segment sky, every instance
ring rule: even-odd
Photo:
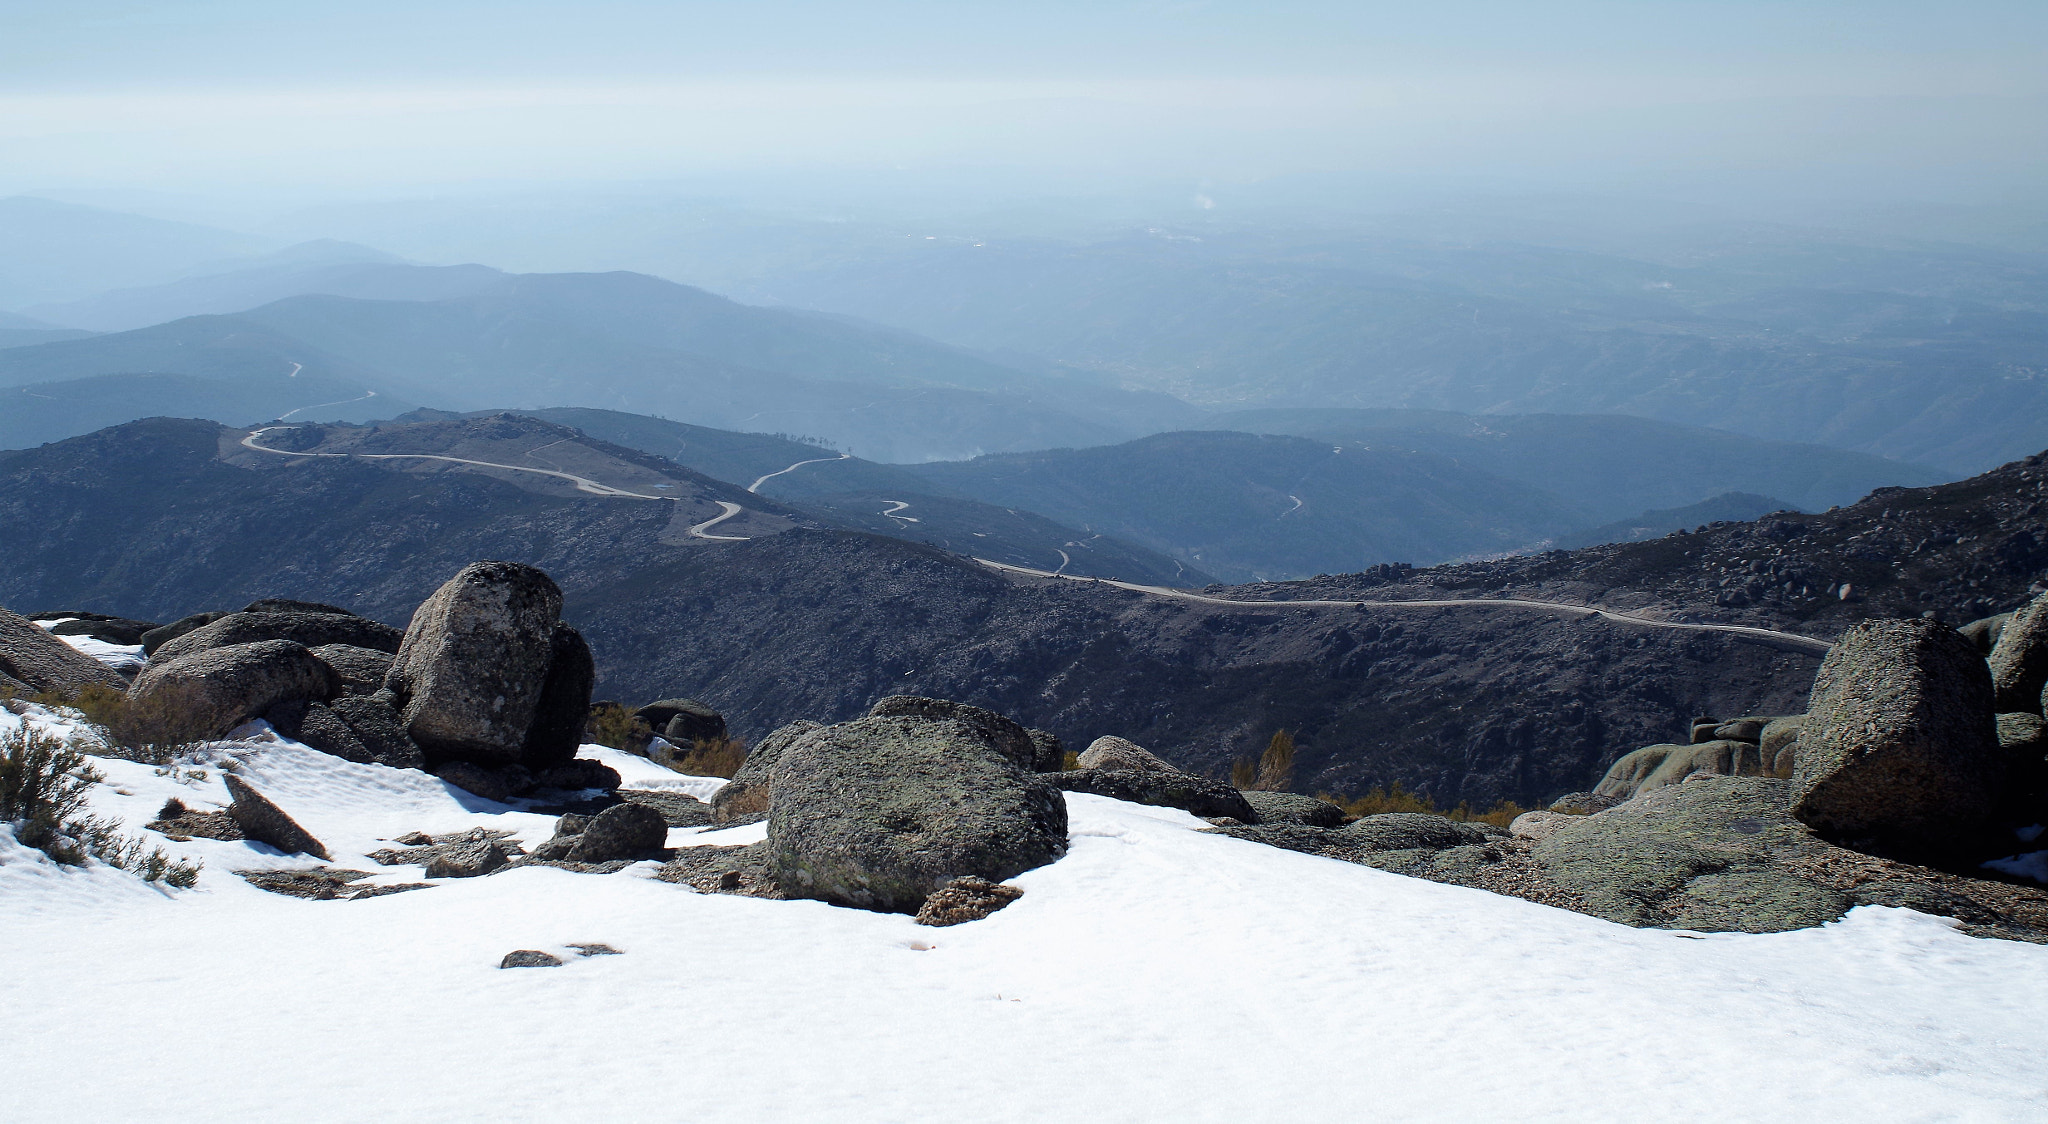
[[[1789,190],[1993,195],[2023,192],[2048,180],[2048,3],[1757,3],[1567,0],[1545,3],[952,2],[772,0],[746,2],[392,2],[0,0],[0,190],[114,189],[235,190],[341,196],[492,183],[572,183],[841,170],[1024,176],[1068,184],[1152,179],[1230,184],[1313,175],[1427,176],[1586,186],[1679,179],[1776,182]]]

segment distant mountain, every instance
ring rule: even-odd
[[[64,328],[23,315],[0,311],[0,349],[68,339],[83,338],[93,333],[84,330]]]
[[[1788,505],[1810,510],[1851,503],[1881,486],[1927,486],[1953,478],[1941,470],[1823,446],[1760,439],[1722,431],[1620,415],[1499,414],[1475,415],[1443,411],[1342,409],[1264,409],[1215,414],[1201,427],[1263,433],[1278,433],[1430,451],[1518,482],[1547,490],[1602,523],[1646,510],[1677,507],[1730,491],[1784,497]]]
[[[1610,543],[1636,542],[1661,537],[1675,531],[1695,529],[1722,522],[1749,522],[1773,512],[1795,510],[1791,505],[1767,496],[1730,492],[1679,508],[1647,511],[1632,518],[1561,536],[1553,543],[1557,548],[1572,549]]]
[[[482,266],[421,267],[379,260],[305,262],[288,250],[263,260],[286,260],[251,268],[185,278],[162,285],[118,290],[75,301],[34,306],[28,312],[59,324],[101,332],[126,331],[193,316],[239,312],[293,296],[314,294],[381,300],[441,300],[468,295],[504,279],[502,272]],[[332,252],[348,256],[358,248],[364,256],[389,257],[376,251],[336,244]]]
[[[1567,530],[1583,517],[1577,509],[1549,493],[1469,467],[1437,454],[1292,437],[1222,432],[1176,432],[1105,447],[993,455],[966,461],[905,466],[951,493],[1033,512],[1149,547],[1230,580],[1290,577],[1319,572],[1344,572],[1392,561],[1426,562],[1519,549]]]
[[[118,373],[186,374],[218,379],[267,379],[296,370],[334,378],[386,396],[450,410],[575,405],[687,416],[697,423],[738,430],[768,430],[822,437],[876,460],[912,461],[1001,450],[1113,442],[1200,412],[1165,396],[1124,392],[1016,371],[945,345],[812,314],[744,306],[686,287],[631,274],[503,276],[467,294],[443,300],[368,300],[319,295],[293,297],[231,316],[206,316],[81,340],[0,351],[0,387]],[[476,276],[438,273],[466,287]]]
[[[137,416],[198,416],[243,426],[282,417],[301,422],[364,421],[407,409],[409,402],[318,375],[251,380],[234,380],[185,375],[104,375],[100,376],[0,389],[0,449],[26,448],[74,436],[80,428],[102,428],[132,420]]]
[[[25,196],[0,199],[0,308],[20,308],[27,305],[78,299],[110,289],[167,282],[221,260],[249,256],[272,248],[269,240],[197,225],[162,220]]]

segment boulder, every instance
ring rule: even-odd
[[[704,826],[712,823],[712,809],[710,805],[684,793],[660,790],[618,789],[616,795],[622,800],[646,806],[656,811],[670,827],[687,827]]]
[[[222,777],[233,800],[227,810],[247,839],[265,843],[285,853],[304,853],[331,862],[331,856],[322,844],[271,801],[236,774],[227,772]]]
[[[133,706],[179,710],[179,725],[212,737],[222,736],[249,718],[265,714],[278,704],[294,700],[326,700],[335,696],[338,686],[334,672],[303,645],[288,640],[269,640],[198,651],[185,656],[152,663],[139,674],[127,694]]]
[[[1795,766],[1798,737],[1806,722],[1805,714],[1773,719],[1763,730],[1759,740],[1759,747],[1765,775],[1789,779]]]
[[[774,766],[783,753],[803,736],[823,727],[817,722],[798,720],[776,729],[749,750],[743,763],[726,785],[721,787],[712,797],[713,822],[726,825],[755,821],[766,817],[769,810]]]
[[[296,731],[285,731],[273,713],[271,723],[289,736],[319,751],[354,762],[373,763],[377,761],[376,756],[337,713],[321,703],[306,704]]]
[[[395,657],[389,652],[345,644],[326,644],[311,647],[313,654],[335,670],[340,684],[340,693],[346,695],[370,695],[381,689]]]
[[[1624,802],[1625,798],[1602,795],[1588,791],[1570,793],[1560,796],[1547,807],[1549,811],[1573,815],[1584,815],[1596,813]]]
[[[189,615],[144,633],[139,640],[143,647],[145,656],[151,655],[165,643],[227,616],[225,612],[206,612]]]
[[[868,717],[910,716],[953,719],[977,728],[1011,763],[1024,770],[1034,770],[1038,751],[1029,734],[1021,725],[995,712],[967,704],[915,696],[889,696],[875,703],[868,712]]]
[[[555,955],[539,950],[517,950],[505,954],[499,965],[499,969],[545,967],[563,966],[564,961]]]
[[[1997,740],[1991,675],[1974,647],[1951,628],[1931,619],[1873,620],[1856,624],[1831,648],[1816,677],[1805,724],[1800,734],[1790,797],[1794,816],[1824,834],[1914,850],[1950,851],[1981,834],[1994,810],[2007,770]]]
[[[985,721],[898,712],[811,731],[786,748],[775,767],[767,840],[773,878],[786,893],[857,907],[902,912],[916,911],[931,893],[965,874],[999,882],[1058,858],[1066,851],[1067,821],[1065,801],[1044,776],[1029,773],[1029,752],[1021,762],[1005,731]],[[1017,738],[1028,751],[1030,741],[1017,729]]]
[[[157,645],[150,653],[151,662],[172,660],[204,650],[267,640],[289,640],[310,648],[334,643],[390,652],[396,651],[403,634],[393,627],[359,617],[327,613],[282,612],[242,613],[229,614]]]
[[[522,763],[537,772],[571,763],[583,739],[595,678],[594,657],[579,631],[559,621],[553,626],[549,664],[522,751]]]
[[[789,897],[774,879],[769,864],[770,853],[765,842],[741,846],[702,845],[678,848],[674,857],[655,875],[659,880],[687,885],[700,892],[728,894],[782,900]]]
[[[1510,835],[1517,838],[1532,840],[1539,840],[1546,837],[1564,824],[1581,817],[1571,814],[1545,810],[1534,810],[1522,814],[1514,819],[1509,826]]]
[[[1489,835],[1474,826],[1439,816],[1420,813],[1384,813],[1361,818],[1341,830],[1362,849],[1372,851],[1387,851],[1446,848],[1484,843]]]
[[[109,617],[80,617],[50,626],[48,630],[52,635],[63,636],[67,635],[86,636],[116,645],[139,645],[144,634],[161,626],[157,623]]]
[[[1182,771],[1137,744],[1117,736],[1105,736],[1096,738],[1078,757],[1076,766],[1080,769],[1178,773]]]
[[[567,861],[581,863],[600,863],[645,858],[665,849],[669,824],[661,813],[645,804],[626,802],[608,808],[589,820],[577,837],[577,842],[567,855]]]
[[[263,598],[249,604],[239,611],[246,613],[310,613],[361,618],[350,610],[327,604],[283,598]]]
[[[1362,857],[1361,841],[1341,830],[1294,824],[1230,824],[1208,829],[1211,833],[1303,853],[1350,862],[1360,862]]]
[[[1246,791],[1241,794],[1257,815],[1257,823],[1273,824],[1282,823],[1329,828],[1342,826],[1346,817],[1343,809],[1329,802],[1314,797],[1284,792]]]
[[[2001,748],[2014,763],[2029,762],[2038,765],[2042,757],[2048,754],[2048,718],[2025,712],[1997,714],[1995,718],[1996,735]]]
[[[386,697],[380,695],[340,696],[325,705],[347,725],[375,762],[389,767],[419,769],[425,766],[424,756],[406,733],[399,716]]]
[[[555,625],[561,608],[561,592],[539,569],[515,563],[490,561],[470,564],[437,590],[415,613],[385,683],[398,699],[406,732],[431,760],[461,760],[492,767],[521,763],[542,698],[555,648]]]
[[[2048,686],[2048,594],[2044,594],[2009,616],[1987,658],[1996,695],[1996,711],[2043,713],[2043,692]]]
[[[944,927],[986,918],[1023,896],[1022,890],[973,876],[964,876],[953,880],[928,896],[916,913],[915,924]]]
[[[1957,631],[1988,657],[1995,647],[2013,613],[2008,612],[1973,621],[1960,627]]]
[[[720,713],[695,699],[673,698],[650,703],[635,710],[633,714],[647,723],[650,730],[661,735],[674,745],[688,747],[698,740],[709,741],[722,740],[728,736],[727,724]]]
[[[51,692],[69,698],[90,685],[121,691],[127,689],[129,682],[117,672],[96,660],[81,653],[37,624],[4,609],[0,609],[0,674],[12,679],[37,692]]]
[[[425,863],[425,876],[431,878],[465,878],[485,875],[505,865],[511,858],[497,839],[479,838],[458,843],[442,845],[434,848],[435,853]]]
[[[1065,791],[1091,794],[1148,805],[1179,808],[1203,818],[1229,817],[1250,825],[1258,822],[1258,815],[1240,791],[1230,785],[1190,774],[1121,770],[1073,770],[1043,775],[1056,787]]]
[[[1774,718],[1769,716],[1748,716],[1724,721],[1714,727],[1708,740],[1730,740],[1745,741],[1754,743],[1759,741],[1762,731]]]
[[[1721,739],[1688,745],[1667,744],[1645,747],[1625,755],[1611,767],[1594,790],[1596,795],[1626,799],[1672,784],[1680,783],[1695,773],[1728,776],[1755,776],[1764,772],[1759,745],[1750,741]]]
[[[485,767],[466,761],[456,760],[443,763],[432,770],[434,775],[445,782],[483,798],[501,803],[507,802],[529,791],[534,787],[532,775],[522,766],[515,764],[495,769]]]
[[[1066,751],[1060,738],[1050,732],[1029,728],[1026,732],[1034,747],[1034,757],[1033,770],[1039,772],[1057,772],[1065,768]]]
[[[573,791],[594,789],[608,791],[617,789],[622,782],[620,774],[614,769],[598,761],[579,758],[533,772],[536,787]]]

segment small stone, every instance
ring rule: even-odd
[[[560,966],[564,963],[560,958],[549,953],[537,950],[516,950],[505,955],[498,966],[502,969],[515,968],[548,967]]]
[[[331,862],[331,855],[323,845],[277,806],[237,775],[229,773],[224,775],[224,780],[233,800],[227,811],[249,839],[268,844],[286,853],[305,853]]]
[[[988,917],[1023,896],[1022,890],[974,876],[964,876],[954,879],[927,897],[915,917],[916,924],[939,927],[955,925]]]
[[[497,841],[490,839],[479,839],[474,841],[443,846],[425,866],[425,876],[431,878],[461,878],[482,876],[504,865],[510,859]]]

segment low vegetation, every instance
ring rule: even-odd
[[[1388,813],[1418,813],[1436,815],[1463,822],[1483,822],[1506,828],[1516,818],[1528,810],[1511,801],[1503,800],[1483,812],[1462,801],[1452,809],[1440,809],[1428,795],[1408,792],[1398,781],[1387,787],[1375,787],[1361,796],[1351,797],[1328,793],[1320,794],[1320,798],[1343,808],[1348,815],[1360,817]]]
[[[679,773],[694,776],[732,777],[744,763],[747,753],[746,744],[743,739],[722,738],[718,739],[697,739],[688,750],[675,749],[663,750],[654,759]]]
[[[89,789],[105,778],[88,764],[87,756],[62,738],[24,724],[0,735],[0,820],[11,825],[17,839],[65,865],[82,865],[92,857],[151,881],[182,888],[195,885],[200,866],[172,859],[140,838],[123,838],[113,821],[89,815],[85,810]]]
[[[101,736],[104,755],[164,767],[190,755],[208,735],[207,721],[191,691],[168,687],[152,692],[147,699],[137,700],[107,686],[91,685],[72,695],[41,694],[30,700],[43,705],[67,707],[78,712]]]
[[[651,727],[631,710],[619,703],[605,703],[593,708],[586,725],[586,736],[590,742],[627,752],[644,753],[653,735]]]
[[[1232,765],[1231,784],[1240,790],[1257,791],[1288,791],[1292,781],[1295,752],[1294,739],[1289,731],[1282,729],[1272,735],[1266,748],[1258,759],[1242,758]]]

